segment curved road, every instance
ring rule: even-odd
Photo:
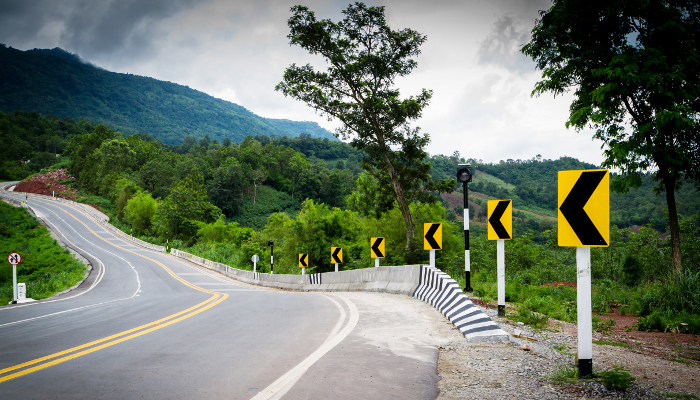
[[[444,318],[421,302],[402,296],[367,294],[316,294],[269,290],[237,282],[174,257],[139,247],[116,237],[69,204],[30,198],[28,204],[60,239],[90,261],[94,269],[79,287],[63,295],[36,302],[0,307],[0,398],[231,398],[235,399],[298,398],[436,398],[436,341],[459,338],[444,326]],[[444,332],[435,335],[433,331],[438,324]],[[377,303],[395,304],[392,309]]]

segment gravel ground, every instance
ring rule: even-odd
[[[440,348],[438,372],[442,379],[438,384],[440,391],[439,399],[668,399],[664,394],[683,394],[700,396],[700,386],[694,379],[700,379],[700,368],[639,354],[622,347],[593,345],[593,357],[594,371],[618,365],[625,366],[638,381],[625,392],[607,390],[602,383],[593,381],[580,381],[575,384],[554,384],[547,378],[562,366],[572,367],[577,347],[576,325],[562,323],[558,331],[535,330],[503,318],[496,318],[496,310],[479,307],[506,331],[512,334],[517,330],[521,330],[523,336],[537,339],[536,342],[511,336],[510,342],[491,342],[469,343],[465,341],[456,341]],[[520,350],[523,345],[529,346],[530,350]]]

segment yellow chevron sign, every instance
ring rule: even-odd
[[[488,240],[510,240],[512,237],[512,202],[509,198],[508,200],[489,200],[487,204],[487,216],[488,223],[487,228]]]
[[[609,171],[604,169],[597,170],[585,170],[559,171],[558,178],[558,246],[587,247],[609,247]]]
[[[370,242],[370,246],[371,258],[385,258],[385,237],[372,237]]]
[[[442,223],[424,223],[424,250],[442,250]]]
[[[299,267],[302,268],[308,267],[309,265],[308,253],[300,253],[299,256]]]

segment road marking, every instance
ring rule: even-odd
[[[97,237],[113,246],[151,261],[160,266],[174,278],[189,287],[205,293],[212,294],[210,298],[192,307],[156,321],[91,342],[56,353],[0,370],[0,375],[37,364],[39,365],[0,377],[0,383],[9,380],[94,352],[137,337],[173,324],[193,316],[214,306],[226,299],[230,295],[199,287],[181,278],[165,265],[147,256],[121,247],[102,237],[71,213],[61,207],[46,202],[35,200],[47,205],[60,209],[72,217]],[[92,244],[59,216],[53,213],[87,242]],[[138,288],[131,298],[135,296],[141,291],[137,273]],[[126,260],[115,254],[119,259]],[[129,263],[135,273],[135,268]],[[109,250],[101,249],[112,254]]]
[[[0,325],[0,328],[14,325],[35,320],[41,319],[46,317],[58,315],[79,310],[93,307],[97,306],[116,302],[130,299],[132,297],[113,300],[108,301],[71,309],[57,312],[36,317],[26,319],[12,322]]]
[[[336,335],[330,340],[326,340],[320,347],[300,363],[257,394],[251,400],[266,400],[284,395],[303,374],[316,362],[324,355],[345,339],[358,323],[359,319],[359,313],[355,305],[344,296],[336,295],[346,303],[350,312],[349,320],[345,327]],[[334,302],[338,307],[342,308],[336,301],[325,295],[321,295]],[[346,313],[342,311],[340,321],[343,321]]]
[[[156,321],[91,342],[11,367],[0,370],[0,375],[36,364],[40,364],[11,374],[0,377],[0,383],[9,380],[82,356],[114,345],[137,337],[173,324],[193,316],[214,306],[226,299],[228,295],[224,293],[218,293],[205,301],[187,309]],[[60,356],[65,356],[51,361],[48,361]],[[75,352],[82,349],[87,349],[77,353]],[[174,318],[180,315],[182,317]]]

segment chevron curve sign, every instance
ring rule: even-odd
[[[559,171],[558,178],[558,246],[583,247],[609,247],[609,171],[605,169],[597,170],[585,170]]]
[[[508,240],[512,239],[512,200],[508,199],[506,200],[489,200],[487,204],[488,225],[487,228],[488,240]]]

